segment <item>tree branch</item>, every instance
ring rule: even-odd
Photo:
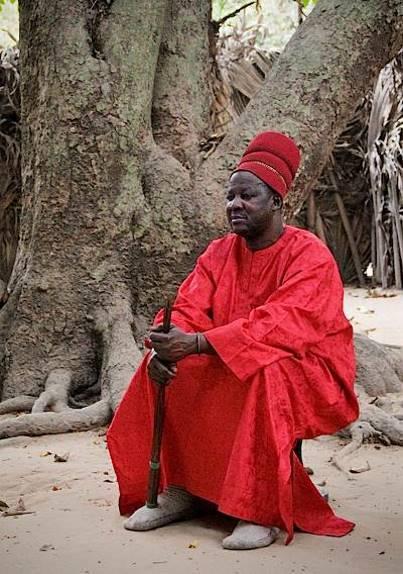
[[[236,9],[232,12],[226,15],[219,20],[214,22],[214,25],[218,28],[224,24],[227,20],[232,18],[236,16],[236,15],[250,6],[256,3],[255,1],[251,1]]]

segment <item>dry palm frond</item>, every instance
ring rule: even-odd
[[[368,143],[368,157],[374,217],[374,235],[373,264],[377,281],[386,287],[392,284],[401,289],[403,284],[403,124],[403,50],[393,61],[384,68],[380,74],[375,88],[373,106],[369,124]]]
[[[258,16],[257,23],[252,26],[248,26],[246,18],[243,14],[233,25],[222,30],[213,43],[212,73],[213,95],[210,118],[214,142],[203,142],[202,150],[209,154],[214,148],[217,138],[222,139],[234,119],[240,115],[250,99],[260,87],[272,64],[272,56],[264,54],[255,48],[257,39],[263,40],[267,30],[262,24],[262,16]]]
[[[262,42],[267,33],[267,29],[263,25],[262,15],[258,16],[253,26],[247,24],[246,16],[244,14],[230,29],[219,36],[217,44],[217,60],[224,82],[230,95],[230,100],[228,104],[230,115],[234,118],[241,114],[247,103],[255,94],[261,85],[272,66],[274,55],[264,53],[256,48],[257,41]]]
[[[17,245],[21,188],[20,161],[20,96],[19,83],[20,79],[18,68],[19,51],[15,47],[0,51],[0,279],[6,283],[13,267]]]

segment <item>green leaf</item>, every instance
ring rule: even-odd
[[[297,0],[301,7],[305,9],[306,8],[310,5],[315,5],[317,2],[317,0]]]

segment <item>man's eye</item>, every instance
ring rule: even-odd
[[[243,192],[241,195],[241,197],[243,200],[247,200],[251,199],[252,195],[249,193]]]
[[[228,201],[228,202],[233,200],[234,199],[234,195],[230,194],[227,194],[226,197],[226,201]]]

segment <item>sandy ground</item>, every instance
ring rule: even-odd
[[[329,462],[332,453],[341,448],[342,442],[333,436],[305,442],[304,451],[305,464],[315,469],[313,479],[317,484],[325,481],[334,508],[339,514],[356,522],[356,529],[349,535],[340,539],[297,533],[292,544],[285,547],[283,536],[269,548],[245,552],[223,551],[220,546],[221,540],[233,527],[233,521],[218,515],[169,526],[150,533],[132,533],[122,529],[122,520],[117,511],[117,487],[106,449],[104,431],[34,438],[21,437],[0,441],[0,499],[13,508],[21,497],[29,514],[13,517],[0,516],[0,574],[91,574],[113,572],[124,574],[128,572],[174,574],[210,573],[215,570],[221,574],[265,573],[273,571],[281,573],[331,574],[335,573],[398,574],[403,573],[403,489],[401,485],[403,473],[403,448],[365,445],[351,463],[356,467],[370,465],[370,471],[348,476],[335,469]],[[366,291],[346,289],[346,313],[357,329],[382,342],[403,346],[403,294],[393,297],[368,297]],[[54,453],[61,455],[69,453],[68,462],[54,462]]]

